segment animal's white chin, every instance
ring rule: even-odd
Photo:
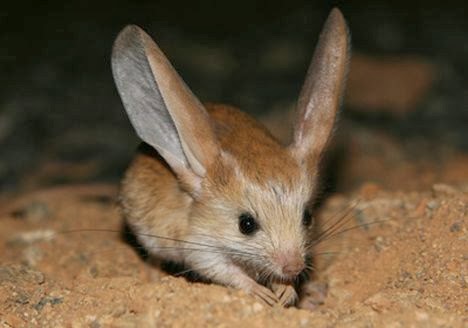
[[[270,263],[267,265],[263,265],[263,268],[258,269],[258,268],[253,268],[249,265],[242,261],[238,261],[232,260],[238,266],[252,278],[256,281],[262,284],[274,282],[281,283],[287,283],[295,281],[299,275],[288,275],[284,274],[280,268],[275,266]],[[258,264],[259,267],[262,265]]]
[[[274,281],[280,282],[283,283],[287,283],[295,281],[297,279],[297,275],[295,276],[286,275],[282,274],[276,274],[275,277]]]
[[[298,276],[296,275],[293,276],[289,275],[285,275],[280,272],[281,271],[272,270],[268,268],[269,274],[265,276],[265,271],[261,272],[256,270],[254,273],[253,277],[257,282],[262,283],[270,283],[274,282],[279,283],[288,283],[292,282],[296,280]]]

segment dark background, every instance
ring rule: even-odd
[[[138,142],[125,115],[112,80],[109,60],[112,43],[119,30],[129,23],[138,24],[151,34],[201,100],[233,104],[257,116],[283,108],[291,108],[299,91],[321,27],[332,5],[338,4],[348,21],[352,34],[353,53],[376,57],[389,56],[416,56],[434,67],[433,79],[428,90],[420,100],[403,114],[377,108],[361,110],[346,101],[339,126],[344,134],[363,129],[384,133],[404,144],[412,140],[422,140],[426,144],[427,156],[437,162],[441,152],[433,152],[433,144],[464,152],[468,149],[468,25],[466,1],[350,1],[346,2],[272,1],[126,1],[98,2],[70,0],[28,3],[19,1],[3,3],[0,13],[0,190],[17,191],[60,183],[88,181],[118,181]]]

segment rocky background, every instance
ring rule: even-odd
[[[321,27],[332,4],[327,2],[289,1],[285,3],[278,1],[261,2],[241,1],[221,4],[215,1],[184,2],[128,1],[97,2],[72,0],[65,3],[57,1],[31,5],[9,2],[0,10],[0,189],[11,192],[74,181],[118,181],[138,142],[125,115],[111,77],[109,58],[113,40],[120,29],[128,23],[135,23],[145,28],[155,39],[196,94],[203,100],[233,104],[263,119],[282,137],[289,132],[274,126],[275,119],[292,111]],[[468,38],[468,23],[464,1],[447,0],[443,6],[438,2],[380,1],[338,2],[352,30],[353,56],[347,94],[336,138],[337,154],[329,187],[340,190],[355,186],[359,181],[346,172],[359,157],[349,155],[349,151],[374,153],[380,162],[386,157],[399,157],[443,163],[454,154],[468,150]],[[343,165],[342,161],[351,162],[351,166]],[[356,181],[341,180],[345,176]],[[374,176],[377,182],[385,177]]]

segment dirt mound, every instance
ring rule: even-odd
[[[376,326],[463,327],[468,322],[466,293],[468,282],[466,214],[468,210],[468,194],[448,185],[436,185],[424,192],[388,192],[370,184],[353,193],[331,196],[320,213],[320,220],[325,226],[344,213],[350,212],[347,228],[358,226],[327,240],[319,246],[319,280],[328,286],[327,299],[315,311],[267,307],[243,292],[215,285],[188,282],[184,278],[172,276],[146,263],[122,236],[122,222],[114,201],[116,190],[113,186],[92,185],[50,189],[14,198],[5,198],[1,205],[0,251],[3,255],[0,270],[0,321],[6,327],[39,326],[49,327],[66,326],[80,327],[131,326],[230,326],[247,325],[255,327],[312,326]],[[86,231],[62,233],[81,229],[109,229],[109,232]]]

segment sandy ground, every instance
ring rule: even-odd
[[[284,18],[271,25],[275,5],[268,6],[271,19],[259,24],[258,15],[248,0],[231,13],[232,25],[226,16],[200,11],[200,3],[193,3],[197,13],[180,20],[180,4],[169,2],[128,8],[129,3],[115,1],[111,11],[106,4],[94,3],[94,10],[81,10],[82,1],[69,1],[66,6],[54,4],[24,7],[18,3],[7,3],[0,38],[7,40],[4,47],[10,55],[1,57],[0,67],[6,78],[0,92],[0,327],[186,327],[201,326],[304,327],[468,327],[468,236],[467,232],[468,162],[466,51],[459,46],[466,43],[466,18],[459,6],[423,2],[391,1],[389,5],[343,4],[353,35],[353,54],[345,104],[323,177],[329,195],[319,213],[319,221],[325,229],[346,212],[345,222],[336,235],[317,246],[317,284],[327,296],[313,311],[290,308],[268,307],[249,295],[221,286],[191,282],[166,272],[143,259],[122,233],[122,220],[115,202],[117,185],[77,184],[92,181],[118,181],[137,142],[110,78],[109,51],[116,32],[129,22],[129,13],[156,38],[202,100],[220,100],[234,103],[256,115],[282,140],[290,136],[293,116],[284,117],[286,108],[293,108],[299,85],[306,69],[321,22],[326,14],[321,3],[312,3],[281,14]],[[245,24],[235,24],[240,14]],[[209,0],[204,7],[215,8]],[[16,21],[25,21],[19,30]],[[212,26],[220,27],[211,35]],[[233,34],[221,44],[219,40]]]
[[[1,208],[0,252],[2,256],[0,271],[0,323],[6,327],[40,326],[45,327],[160,327],[217,326],[230,327],[242,325],[256,327],[327,327],[462,327],[468,325],[468,247],[466,218],[468,209],[468,194],[458,187],[438,183],[421,192],[389,192],[374,184],[369,183],[350,193],[334,195],[327,200],[320,214],[320,221],[325,226],[344,213],[349,212],[347,227],[358,226],[319,245],[318,251],[328,253],[318,258],[319,280],[329,288],[325,301],[313,311],[290,308],[268,307],[243,292],[216,285],[188,282],[185,278],[172,276],[145,262],[121,236],[122,221],[114,201],[117,187],[104,185],[68,186],[39,191],[18,197],[4,197]],[[109,229],[115,232],[62,232],[79,229]]]

